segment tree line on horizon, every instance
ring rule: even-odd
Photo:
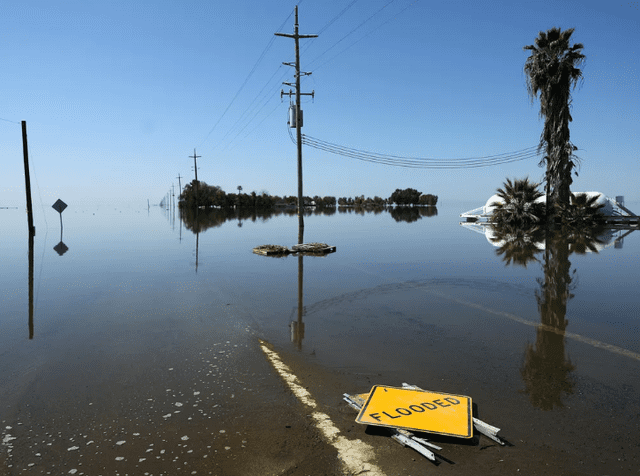
[[[279,207],[297,208],[298,200],[297,196],[284,196],[270,195],[267,191],[246,193],[241,193],[242,188],[238,186],[238,193],[226,193],[220,186],[210,185],[203,181],[193,181],[184,186],[179,198],[178,204],[180,208],[190,209],[198,207],[227,209],[232,208],[242,208],[269,209]],[[314,206],[318,208],[345,207],[357,207],[372,208],[383,207],[394,204],[400,206],[436,206],[438,198],[435,194],[424,194],[412,188],[403,189],[396,189],[389,198],[383,198],[376,196],[372,198],[362,195],[354,197],[343,197],[325,196],[303,197],[304,206]]]
[[[254,222],[258,220],[264,222],[274,217],[283,215],[293,217],[297,215],[297,208],[275,207],[270,209],[244,208],[215,208],[197,209],[182,209],[180,215],[180,219],[187,229],[195,233],[203,232],[211,228],[217,228],[229,221],[237,221],[237,226],[242,228],[243,222]],[[362,216],[369,214],[377,215],[388,213],[395,222],[413,223],[424,218],[434,217],[438,215],[438,207],[375,207],[335,206],[337,207],[309,208],[304,209],[305,216],[332,216],[338,214],[350,214]]]

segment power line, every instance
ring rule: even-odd
[[[245,124],[222,150],[223,151],[227,150],[235,140],[249,125],[258,115],[265,107],[268,104],[273,100],[273,96],[260,107],[249,121]],[[269,112],[254,128],[243,137],[243,139],[247,137],[254,131],[269,117],[280,107],[280,104],[276,104],[276,107]]]
[[[310,65],[314,63],[320,59],[324,55],[348,37],[367,23],[373,18],[377,15],[388,6],[396,0],[391,0],[381,8],[372,15],[362,22],[339,40],[310,62]]]
[[[410,157],[379,153],[343,146],[325,141],[303,134],[302,139],[302,144],[333,154],[368,162],[398,167],[428,169],[454,169],[487,167],[536,158],[540,156],[537,146],[500,154],[466,158],[455,158],[451,159]],[[290,139],[295,143],[295,139],[289,130]]]
[[[241,126],[243,120],[250,116],[251,117],[224,147],[222,150],[226,150],[237,137],[255,120],[258,115],[271,100],[273,94],[273,90],[279,89],[284,77],[288,74],[284,74],[277,82],[277,88],[270,85],[273,79],[283,66],[281,64],[266,82],[260,91],[249,104],[242,114],[225,134],[220,141],[222,143]],[[322,27],[318,34],[326,30],[349,10],[358,0],[352,0],[351,2]],[[280,27],[280,30],[292,15],[291,13]],[[275,111],[271,111],[267,116],[260,121],[260,124]],[[261,97],[261,95],[269,86],[269,89],[265,95]],[[219,143],[214,146],[214,150],[221,145]],[[313,43],[307,43],[305,50]],[[256,129],[254,127],[247,136]],[[251,114],[258,108],[254,115]],[[259,103],[263,105],[258,107]]]
[[[212,149],[225,150],[252,124],[271,101],[274,91],[278,89],[287,72],[276,83],[272,82],[282,67],[281,64],[274,72],[232,126],[225,132],[220,141],[216,142]],[[253,75],[266,54],[272,45],[274,37],[268,43],[247,77],[233,98],[207,135],[198,147],[202,146],[218,127],[224,117],[226,117],[232,105],[236,102],[249,80]],[[367,23],[396,0],[391,0],[344,36],[337,42],[314,60],[316,61],[341,42]],[[393,17],[385,21],[316,68],[323,66],[384,25],[394,19],[418,0],[406,7]],[[353,0],[322,27],[321,32],[326,30],[348,11],[358,0]],[[294,13],[290,13],[283,22],[279,29],[283,27]],[[271,111],[268,115],[260,120],[260,124],[275,111]],[[243,137],[250,135],[256,128]],[[262,95],[265,90],[266,94]]]
[[[256,62],[242,84],[229,104],[225,110],[204,139],[199,146],[200,146],[206,141],[216,128],[220,122],[224,117],[243,89],[253,74],[256,70],[258,66],[276,39],[272,37]],[[293,13],[290,13],[278,29],[281,29],[289,19]]]
[[[249,112],[255,109],[254,105],[265,89],[280,70],[284,66],[280,65],[275,71],[272,75],[267,81],[263,87],[249,104],[245,110],[238,119],[222,138],[220,142],[224,142],[225,140],[232,132],[241,122]],[[269,96],[273,96],[271,90]],[[280,84],[281,80],[277,82]]]
[[[418,0],[414,1],[401,10],[394,16],[393,16],[377,26],[360,38],[352,43],[348,46],[321,64],[313,68],[312,72],[314,72],[318,69],[329,63],[342,54],[361,41],[385,25],[396,19],[401,14],[409,8],[413,6]]]
[[[317,34],[319,35],[323,33],[326,30],[350,8],[359,0],[354,0],[350,3],[340,12],[323,27],[319,30]]]

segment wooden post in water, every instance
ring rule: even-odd
[[[25,179],[26,195],[27,209],[28,221],[29,233],[35,236],[35,228],[33,224],[33,218],[32,205],[30,183],[30,178],[28,160],[28,147],[27,142],[26,121],[22,121],[23,156],[24,157]]]

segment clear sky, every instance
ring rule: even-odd
[[[281,82],[293,80],[293,69],[281,63],[294,61],[294,40],[274,36],[275,32],[293,33],[295,0],[176,1],[126,0],[107,1],[3,0],[0,18],[0,158],[1,168],[0,206],[24,206],[24,178],[20,121],[27,121],[34,202],[49,206],[59,197],[71,205],[116,198],[138,203],[159,203],[181,174],[183,183],[193,178],[193,150],[198,149],[198,178],[232,193],[239,184],[244,190],[283,195],[297,195],[296,149],[287,132],[288,98],[280,99]],[[572,190],[596,190],[631,201],[640,199],[638,188],[640,156],[640,1],[545,1],[305,0],[299,2],[300,34],[319,34],[319,38],[301,40],[301,70],[314,73],[303,80],[302,92],[315,91],[315,99],[303,98],[304,134],[341,145],[402,156],[449,158],[477,157],[514,151],[537,145],[543,124],[538,115],[539,103],[528,99],[523,66],[528,54],[522,47],[533,43],[539,31],[555,27],[576,29],[571,40],[584,44],[584,82],[573,94],[571,137],[583,162]],[[388,196],[397,188],[411,187],[440,196],[440,201],[475,200],[480,206],[507,177],[543,178],[536,159],[482,169],[418,170],[371,164],[305,147],[303,153],[304,195]]]

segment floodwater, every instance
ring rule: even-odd
[[[441,205],[437,208],[403,213],[346,211],[305,216],[304,242],[325,242],[338,248],[330,255],[274,258],[252,254],[252,247],[264,244],[294,245],[298,238],[298,218],[291,212],[265,215],[205,213],[180,219],[178,211],[129,204],[120,206],[70,204],[63,214],[63,230],[55,210],[36,213],[36,235],[31,253],[24,210],[0,210],[3,224],[0,276],[0,468],[10,474],[98,474],[81,455],[94,451],[110,461],[137,461],[133,475],[152,462],[202,468],[202,459],[246,442],[232,439],[233,428],[214,428],[221,441],[189,446],[199,435],[188,431],[189,424],[234,411],[229,403],[250,391],[248,382],[229,369],[241,365],[243,351],[259,337],[331,371],[382,379],[371,383],[395,386],[408,382],[426,389],[473,397],[481,419],[502,428],[501,434],[517,448],[532,444],[576,463],[576,474],[638,474],[640,455],[640,232],[614,231],[598,242],[568,243],[562,240],[524,249],[495,245],[485,236],[460,225],[458,214],[478,204]],[[362,392],[368,389],[344,388],[345,392]]]

